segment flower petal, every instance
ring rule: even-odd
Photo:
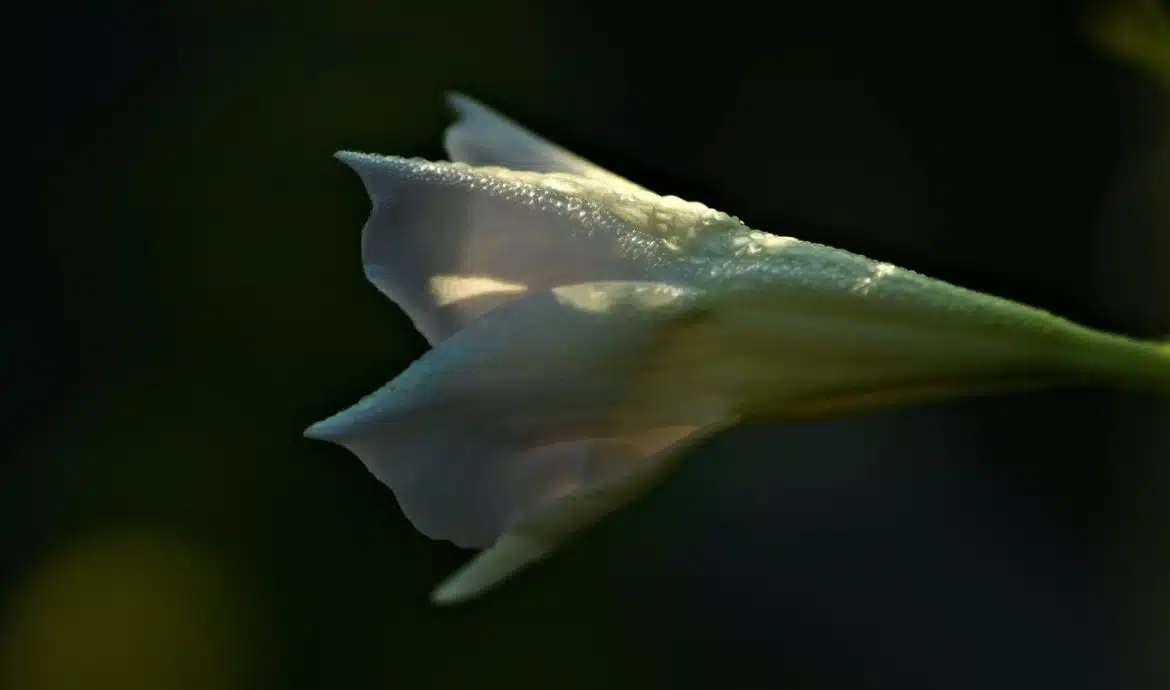
[[[567,173],[596,180],[607,185],[645,190],[639,186],[584,159],[546,140],[477,101],[462,94],[452,93],[446,97],[459,119],[446,130],[444,144],[451,160],[478,166],[495,166],[525,171]]]
[[[679,395],[654,395],[638,390],[659,343],[694,315],[689,307],[697,295],[689,289],[654,283],[588,283],[531,294],[489,313],[429,352],[388,385],[347,410],[309,428],[306,435],[343,444],[393,490],[405,514],[423,534],[472,548],[492,544],[508,527],[535,514],[555,499],[610,478],[696,428],[725,418],[719,401]]]
[[[435,344],[484,313],[527,293],[566,284],[604,280],[646,280],[667,277],[672,264],[664,259],[662,241],[636,230],[625,220],[595,201],[555,188],[555,184],[540,186],[522,181],[516,175],[535,175],[459,165],[344,152],[336,156],[360,174],[374,205],[363,232],[362,256],[367,277],[384,293],[404,309],[422,333]]]
[[[720,430],[724,426],[716,424],[701,428],[676,427],[644,434],[637,439],[643,451],[639,462],[629,464],[623,469],[555,499],[517,521],[489,548],[477,555],[438,586],[432,593],[432,601],[441,604],[453,604],[472,598],[497,585],[521,569],[548,555],[566,540],[647,493],[669,473],[681,458],[683,448]]]

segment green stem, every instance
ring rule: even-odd
[[[1072,358],[1077,371],[1105,384],[1119,386],[1130,389],[1170,394],[1170,344],[1139,340],[1118,335],[1088,330],[1083,335],[1083,346],[1075,348]]]

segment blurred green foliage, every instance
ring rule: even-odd
[[[1170,88],[1170,16],[1161,0],[1103,0],[1092,5],[1086,20],[1090,35],[1106,50],[1133,63]]]

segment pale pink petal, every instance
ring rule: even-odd
[[[408,518],[422,533],[469,547],[487,547],[512,525],[535,516],[558,499],[622,474],[650,455],[718,415],[710,401],[643,390],[646,384],[670,378],[649,365],[675,330],[695,316],[690,310],[696,293],[676,286],[648,283],[590,283],[531,294],[491,312],[431,350],[388,385],[348,409],[309,428],[308,436],[333,441],[352,451],[394,493]]]
[[[362,257],[366,275],[380,290],[403,308],[428,340],[438,343],[482,314],[527,293],[573,283],[606,280],[661,280],[668,266],[660,240],[633,229],[628,222],[600,204],[551,186],[530,184],[503,171],[477,170],[460,165],[344,152],[337,157],[360,174],[374,206],[363,232]]]

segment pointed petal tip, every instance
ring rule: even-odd
[[[312,440],[328,440],[328,436],[323,430],[323,422],[317,422],[307,427],[303,432],[303,437]]]
[[[340,150],[334,153],[333,157],[352,171],[357,174],[368,191],[372,191],[371,186],[375,171],[374,163],[377,157],[372,155],[353,151]]]
[[[362,165],[371,161],[375,156],[370,154],[346,150],[340,150],[333,153],[333,157],[347,166],[356,170]]]
[[[449,92],[444,96],[448,106],[456,115],[456,119],[447,128],[446,137],[451,137],[453,132],[461,132],[463,136],[469,136],[476,139],[486,136],[483,128],[518,130],[523,132],[523,136],[530,137],[534,136],[512,120],[498,111],[471,97],[458,92]],[[507,136],[516,137],[516,131],[509,131]]]
[[[450,579],[443,581],[439,586],[432,590],[429,598],[431,603],[436,606],[450,606],[467,601],[470,597],[462,596],[458,588],[453,586]]]
[[[399,157],[344,150],[333,153],[334,158],[356,173],[371,200],[377,201],[379,190],[409,174],[420,166],[420,161],[404,159]]]
[[[467,110],[482,109],[484,106],[476,100],[458,91],[448,91],[444,93],[444,99],[448,106],[458,114],[465,114]]]
[[[546,556],[554,546],[535,539],[505,532],[495,544],[475,556],[467,563],[438,585],[430,594],[430,601],[436,606],[446,606],[462,603],[477,597],[500,584],[518,571]]]
[[[312,424],[303,431],[303,437],[311,439],[325,441],[337,441],[342,435],[343,427],[345,426],[344,421],[340,419],[344,413],[340,413],[324,419]]]

